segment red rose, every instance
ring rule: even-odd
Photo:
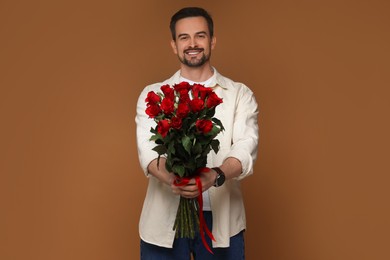
[[[150,93],[149,91],[145,100],[145,102],[149,103],[150,104],[155,104],[159,102],[160,102],[161,98],[161,97],[154,92],[152,91],[150,91]]]
[[[179,95],[179,101],[184,102],[188,102],[190,99],[189,94],[189,90],[187,89],[181,89],[178,91]]]
[[[157,131],[163,138],[167,135],[170,128],[170,125],[168,120],[166,119],[164,119],[159,121],[157,127]]]
[[[173,100],[172,100],[168,98],[164,98],[161,103],[161,108],[166,115],[169,115],[173,113],[174,109],[174,104]]]
[[[211,90],[213,89],[205,87],[204,85],[198,84],[194,84],[192,89],[193,91],[194,97],[198,97],[202,99],[203,100],[205,100],[206,96],[213,91]]]
[[[216,93],[215,92],[211,92],[208,97],[206,102],[206,106],[207,108],[211,108],[216,106],[220,104],[221,102],[222,104],[222,99],[218,97]]]
[[[167,85],[160,86],[162,87],[160,88],[163,93],[166,99],[167,98],[171,100],[174,100],[174,89],[172,88],[167,84]]]
[[[179,101],[182,102],[188,103],[190,101],[190,97],[188,92],[189,91],[185,92],[184,91],[180,93]]]
[[[199,119],[201,120],[197,120],[196,124],[196,128],[201,132],[205,134],[206,134],[212,130],[213,126],[213,124],[211,120],[203,119]]]
[[[196,113],[197,112],[201,111],[203,109],[204,105],[204,101],[202,99],[196,98],[192,100],[191,99],[190,106],[192,111]]]
[[[179,103],[178,106],[176,113],[176,116],[180,118],[183,118],[187,116],[190,111],[190,109],[187,103],[183,102],[181,103]]]
[[[171,120],[171,127],[177,129],[181,129],[182,125],[182,119],[178,117],[172,117]]]
[[[199,98],[200,88],[203,87],[202,85],[198,84],[193,84],[192,88],[193,96],[197,98]]]
[[[150,104],[150,102],[147,106],[146,110],[145,111],[147,115],[151,118],[153,118],[160,114],[161,113],[161,109],[159,105],[157,104]]]
[[[176,84],[172,87],[176,90],[174,91],[180,92],[182,90],[188,90],[186,91],[190,90],[191,87],[189,83],[187,82],[182,82],[178,84]]]

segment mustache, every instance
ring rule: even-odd
[[[189,48],[185,50],[184,51],[184,52],[195,51],[202,51],[205,49],[203,48]]]

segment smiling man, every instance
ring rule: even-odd
[[[209,63],[211,52],[215,45],[216,39],[213,35],[210,34],[209,30],[204,31],[205,28],[208,28],[206,20],[202,17],[191,17],[183,19],[177,21],[174,30],[177,35],[173,35],[173,39],[171,43],[174,53],[178,55],[180,61],[185,65],[191,68],[202,67],[204,64]]]
[[[253,166],[257,156],[258,138],[258,106],[252,91],[245,85],[234,81],[221,75],[210,63],[211,54],[216,45],[216,39],[214,35],[213,20],[207,11],[201,8],[189,7],[180,10],[171,17],[170,27],[172,38],[171,45],[180,62],[180,69],[169,79],[146,87],[139,96],[136,119],[137,129],[137,141],[140,164],[149,181],[147,193],[141,215],[139,227],[141,240],[141,260],[152,260],[169,259],[178,260],[182,259],[189,260],[191,255],[196,259],[227,259],[236,260],[245,259],[244,248],[244,232],[246,228],[245,211],[240,186],[240,181],[253,173]],[[203,191],[200,195],[195,179],[191,179],[187,185],[177,186],[173,184],[175,177],[173,173],[166,171],[164,159],[157,163],[158,154],[152,150],[155,144],[150,138],[150,129],[155,126],[155,122],[149,118],[145,112],[146,106],[145,99],[150,91],[159,91],[161,86],[168,84],[173,85],[184,81],[201,84],[212,88],[223,101],[216,111],[215,117],[220,119],[226,131],[217,136],[220,143],[220,149],[217,154],[213,152],[209,153],[207,160],[208,171],[202,171],[199,175]],[[207,226],[212,232],[215,242],[207,238],[207,242],[212,249],[213,254],[206,250],[202,243],[200,232],[197,232],[194,239],[175,237],[174,224],[180,196],[187,198],[203,197],[203,212]]]

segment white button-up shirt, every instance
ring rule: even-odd
[[[220,149],[216,155],[212,150],[208,156],[207,167],[219,167],[227,157],[233,157],[239,160],[242,166],[242,174],[236,178],[228,180],[220,187],[210,187],[209,194],[213,219],[212,233],[216,241],[212,243],[214,247],[229,247],[230,238],[246,228],[245,212],[240,185],[240,180],[253,173],[253,165],[257,157],[258,137],[258,106],[253,93],[248,87],[241,83],[234,82],[220,74],[214,69],[215,76],[210,85],[218,96],[223,99],[223,103],[217,106],[215,115],[222,123],[225,130],[218,134],[217,138],[220,142]],[[139,223],[139,230],[141,239],[148,243],[154,244],[159,246],[171,248],[176,234],[173,229],[180,198],[172,192],[170,186],[162,183],[156,178],[148,174],[147,167],[152,160],[156,159],[158,154],[151,149],[157,145],[149,140],[151,136],[150,128],[156,125],[155,121],[149,118],[145,112],[146,106],[145,99],[149,91],[159,92],[161,86],[167,84],[171,85],[180,83],[180,71],[177,71],[171,78],[163,82],[150,85],[144,88],[138,99],[136,120],[138,153],[141,167],[149,180],[147,191]]]

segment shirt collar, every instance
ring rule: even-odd
[[[227,89],[227,85],[222,84],[224,83],[224,81],[222,75],[213,67],[214,72],[215,74],[215,78],[213,75],[213,78],[211,82],[209,87],[210,87],[214,89],[219,87],[223,89]],[[179,70],[169,79],[168,79],[166,83],[169,84],[176,84],[180,83],[180,70]]]

